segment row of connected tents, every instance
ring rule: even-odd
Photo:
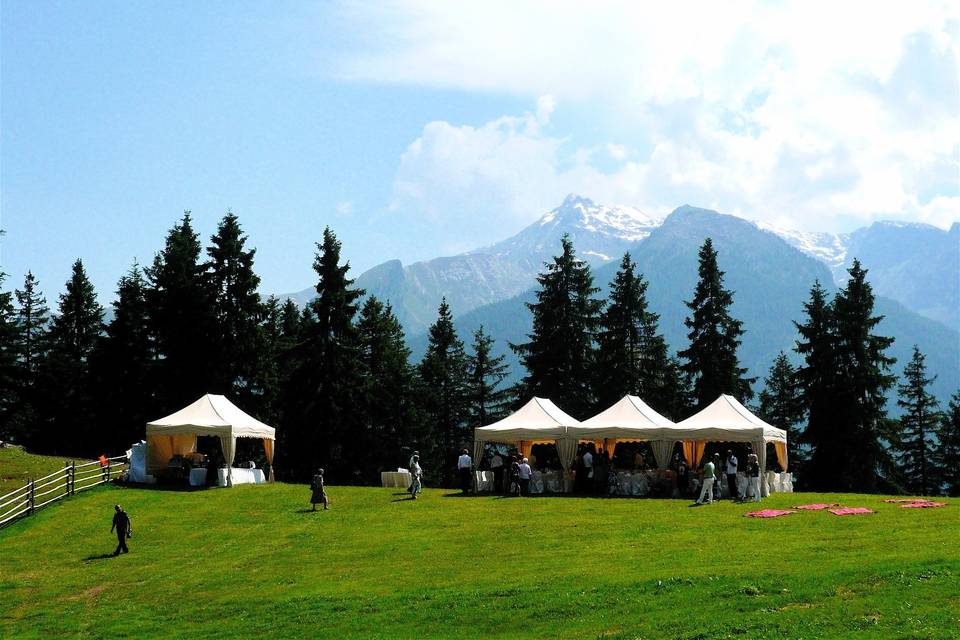
[[[762,496],[768,494],[766,483],[766,444],[773,443],[780,467],[787,469],[787,433],[761,420],[730,395],[722,395],[704,409],[680,422],[674,423],[651,408],[639,397],[628,395],[609,408],[587,420],[581,422],[568,415],[548,399],[535,397],[511,415],[491,425],[476,428],[474,432],[474,456],[479,459],[487,443],[500,443],[514,446],[527,458],[534,444],[555,444],[562,467],[568,469],[575,463],[578,443],[591,442],[612,454],[617,444],[623,442],[646,442],[650,445],[660,470],[667,470],[676,443],[680,441],[686,462],[692,468],[699,467],[707,442],[730,442],[749,443],[759,458]]]

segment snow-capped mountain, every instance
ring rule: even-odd
[[[775,226],[761,221],[756,223],[761,230],[770,232],[780,237],[793,247],[827,265],[830,269],[835,279],[842,273],[846,263],[848,242],[851,234],[836,234],[824,232],[806,232]]]

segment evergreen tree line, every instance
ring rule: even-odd
[[[578,259],[569,238],[562,239],[561,253],[543,266],[535,301],[528,304],[533,324],[527,342],[512,345],[526,372],[512,388],[504,388],[508,370],[482,326],[473,336],[469,352],[456,332],[449,305],[442,301],[422,361],[413,364],[401,326],[390,305],[354,287],[336,235],[327,228],[315,255],[316,297],[301,310],[292,300],[260,299],[254,257],[236,216],[227,212],[204,252],[188,211],[168,233],[163,248],[147,268],[136,264],[120,279],[109,323],[79,259],[53,314],[29,271],[21,289],[0,294],[0,434],[39,452],[78,456],[120,451],[142,437],[144,423],[180,408],[206,392],[221,393],[278,430],[276,465],[279,478],[304,481],[321,465],[337,483],[376,483],[379,471],[402,465],[416,448],[432,482],[451,484],[457,452],[472,441],[472,428],[492,422],[534,395],[553,398],[574,416],[585,417],[632,393],[676,421],[727,393],[751,402],[754,383],[736,357],[745,329],[730,313],[734,293],[726,289],[710,238],[699,249],[699,280],[687,307],[688,347],[672,355],[646,300],[647,283],[627,253],[604,300],[599,299],[588,264]],[[960,490],[960,394],[943,413],[927,390],[930,382],[918,349],[899,388],[900,422],[885,415],[886,393],[895,383],[885,351],[893,339],[874,335],[873,295],[862,268],[855,261],[847,285],[830,300],[818,282],[813,287],[795,349],[799,368],[782,352],[772,365],[756,409],[763,418],[789,431],[791,465],[811,487],[838,490],[907,490],[918,494]],[[238,441],[240,456],[256,457],[259,443]]]

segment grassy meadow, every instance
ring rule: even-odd
[[[901,509],[874,495],[779,494],[764,501],[764,508],[822,501],[872,507],[876,515],[838,517],[826,512],[803,512],[768,521],[741,517],[755,507],[725,502],[691,509],[686,501],[645,499],[460,497],[453,491],[428,489],[415,503],[397,489],[330,487],[331,511],[310,513],[306,486],[279,484],[183,492],[109,486],[82,493],[0,531],[0,637],[369,638],[957,638],[960,627],[960,499],[941,509]],[[118,501],[131,513],[134,531],[130,555],[108,558],[117,541],[109,532],[113,504]]]
[[[63,468],[68,458],[53,456],[45,456],[28,453],[17,447],[0,448],[0,496],[23,486],[33,478],[39,478]],[[78,463],[86,461],[75,458],[73,460]]]

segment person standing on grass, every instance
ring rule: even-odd
[[[737,500],[739,496],[739,492],[737,486],[737,473],[738,461],[732,450],[728,450],[726,460],[726,472],[727,484],[730,495],[728,496],[733,500]]]
[[[414,454],[411,460],[410,471],[412,478],[412,482],[410,491],[412,500],[417,499],[417,494],[422,492],[422,475],[423,471],[419,464],[419,454]]]
[[[494,476],[494,491],[498,492],[503,490],[503,481],[504,461],[499,451],[495,451],[491,461],[490,466]]]
[[[514,495],[520,495],[520,461],[518,460],[518,456],[512,456],[511,460],[510,475],[509,494]]]
[[[329,502],[325,492],[324,479],[324,472],[322,468],[320,468],[312,479],[311,488],[312,492],[311,501],[313,507],[312,511],[316,511],[316,505],[322,502],[324,506],[324,510],[327,510]]]
[[[760,502],[761,498],[760,479],[760,469],[757,454],[751,454],[748,456],[747,471],[749,486],[753,494],[753,500],[756,502]]]
[[[521,496],[529,496],[529,486],[532,475],[532,471],[527,458],[523,458],[518,468],[520,493]]]
[[[409,458],[408,465],[407,469],[412,473],[412,468],[414,464],[415,458],[418,458],[419,454],[418,450],[414,450]],[[413,483],[411,479],[411,483],[407,490],[409,494],[412,493]]]
[[[715,476],[716,466],[719,465],[720,459],[719,454],[715,453],[712,460],[708,460],[703,467],[703,486],[699,497],[695,504],[703,504],[705,496],[708,504],[713,503],[713,488],[715,481]]]
[[[466,448],[463,448],[461,454],[458,459],[458,471],[460,478],[460,483],[462,492],[465,496],[469,491],[471,483],[472,465],[472,460]]]
[[[128,553],[129,551],[126,542],[127,537],[132,537],[132,526],[128,515],[118,503],[115,507],[115,511],[112,522],[111,533],[116,532],[118,539],[118,545],[112,556],[118,556],[121,552]]]

